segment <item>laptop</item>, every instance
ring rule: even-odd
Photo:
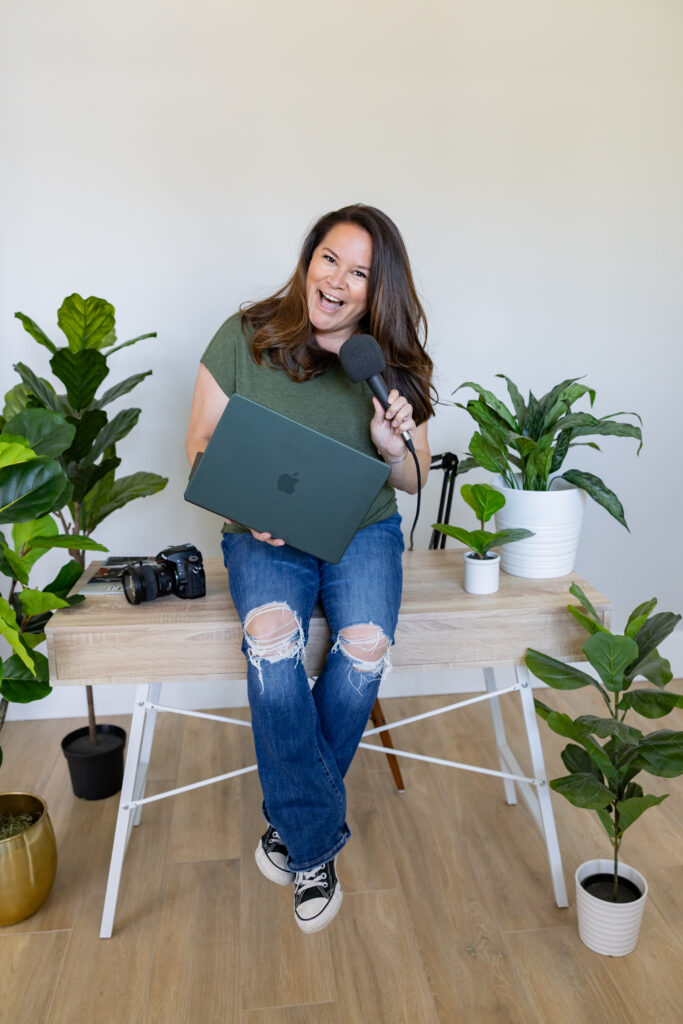
[[[390,473],[390,466],[239,395],[230,398],[204,453],[197,456],[184,496],[187,501],[260,532],[269,532],[294,547],[331,563],[339,561],[366,513]]]

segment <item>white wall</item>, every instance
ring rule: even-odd
[[[322,212],[356,200],[380,206],[396,220],[405,237],[430,320],[431,345],[443,398],[467,378],[491,386],[498,371],[540,394],[565,377],[584,374],[598,393],[597,414],[635,408],[645,421],[645,445],[639,459],[632,441],[606,438],[601,456],[586,449],[580,465],[604,477],[625,503],[630,535],[590,502],[577,568],[614,601],[617,626],[640,600],[657,594],[662,609],[680,609],[683,560],[679,529],[682,499],[679,408],[683,246],[683,7],[675,0],[425,0],[418,6],[366,0],[327,6],[304,0],[247,4],[124,0],[113,6],[86,0],[5,0],[0,17],[0,89],[3,125],[0,263],[1,392],[17,382],[11,365],[20,359],[45,372],[48,358],[12,317],[20,309],[56,336],[56,309],[70,291],[103,296],[116,305],[120,338],[156,329],[159,337],[116,354],[111,380],[151,367],[155,373],[129,397],[144,407],[139,426],[120,447],[124,471],[155,470],[171,477],[166,491],[114,514],[97,535],[113,552],[150,551],[190,538],[208,555],[217,551],[215,522],[181,500],[186,476],[183,441],[198,357],[215,329],[240,302],[272,292],[289,274],[305,229]],[[473,428],[465,412],[444,404],[431,428],[432,451],[465,449]],[[418,543],[425,546],[441,481],[433,478],[427,489]],[[24,709],[27,714],[63,714],[64,694]],[[681,635],[668,644],[678,673],[683,674]],[[401,499],[406,522],[412,518],[414,499]]]

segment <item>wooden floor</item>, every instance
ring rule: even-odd
[[[384,757],[360,751],[348,776],[349,823],[355,835],[338,860],[345,900],[339,915],[325,932],[305,937],[293,923],[292,892],[269,883],[255,868],[253,852],[262,829],[258,780],[254,774],[149,805],[133,833],[124,870],[114,936],[108,941],[97,938],[118,798],[89,803],[72,797],[59,740],[80,722],[61,720],[7,724],[2,735],[5,759],[0,775],[2,790],[29,789],[46,797],[59,843],[59,872],[49,900],[33,918],[0,931],[0,1020],[5,1024],[120,1024],[383,1024],[680,1024],[683,1014],[683,780],[652,780],[646,791],[671,792],[670,798],[635,824],[624,843],[624,858],[647,876],[650,892],[637,952],[620,959],[600,957],[583,946],[576,932],[573,872],[582,859],[610,854],[597,817],[553,796],[571,905],[560,911],[553,902],[543,843],[524,805],[506,806],[501,780],[403,759],[407,792],[397,794]],[[168,715],[160,716],[150,772],[150,793],[232,769],[254,757],[250,730]],[[495,768],[489,710],[483,704],[401,729],[400,746]],[[447,697],[384,700],[387,720],[449,702]],[[564,774],[558,755],[562,743],[540,723],[550,775]],[[505,721],[514,747],[522,743],[516,695],[509,695]],[[549,693],[547,702],[570,711],[578,696]],[[683,728],[683,712],[666,724]]]

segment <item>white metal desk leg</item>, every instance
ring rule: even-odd
[[[507,749],[507,744],[502,715],[500,707],[500,701],[498,697],[493,697],[489,702],[491,710],[494,732],[499,753],[500,767],[502,771],[510,771],[509,766],[503,754],[503,750]],[[511,805],[518,803],[513,779],[504,778],[504,787],[506,802]],[[488,694],[494,694],[497,690],[494,670],[490,668],[483,668],[486,687]]]
[[[521,687],[520,693],[534,775],[538,781],[537,787],[539,806],[551,873],[556,903],[558,907],[568,907],[568,901],[558,839],[545,768],[542,748],[534,705],[530,675],[525,665],[519,665],[514,668]]]
[[[134,795],[135,800],[144,798],[148,771],[154,735],[157,713],[156,708],[147,710],[144,727],[141,749],[139,767],[136,777],[136,785]],[[161,683],[150,684],[149,699],[152,704],[159,704]],[[135,811],[133,825],[136,826],[140,824],[142,809],[142,804]]]
[[[100,933],[100,938],[109,938],[112,934],[119,886],[128,837],[132,823],[131,818],[135,811],[129,807],[134,794],[145,720],[145,702],[148,698],[149,684],[140,684],[137,688],[128,742],[124,774],[114,837]]]

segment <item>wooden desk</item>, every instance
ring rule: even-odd
[[[610,606],[606,598],[575,574],[552,580],[525,580],[502,573],[499,593],[477,597],[464,593],[462,550],[408,552],[404,557],[404,594],[391,662],[395,668],[428,670],[480,667],[484,670],[487,692],[437,710],[440,714],[484,699],[490,702],[501,770],[471,766],[396,749],[395,754],[503,777],[507,802],[516,803],[515,781],[545,838],[556,902],[563,907],[568,903],[528,672],[523,663],[528,646],[568,661],[581,660],[586,634],[566,611],[571,581],[578,582],[608,625]],[[145,803],[253,770],[254,766],[152,797],[143,796],[157,710],[167,710],[249,726],[238,719],[162,707],[159,703],[160,683],[184,680],[242,678],[245,674],[241,626],[228,592],[226,572],[219,558],[206,560],[207,597],[186,602],[170,597],[135,606],[116,596],[90,596],[84,604],[57,612],[46,628],[51,685],[137,683],[101,936],[111,936],[119,882],[127,840]],[[520,693],[534,776],[525,777],[506,741],[498,699],[505,692]],[[329,631],[320,607],[311,620],[306,666],[309,675],[317,675],[328,649]],[[494,666],[515,665],[517,683],[502,690],[496,689]],[[368,730],[366,737],[413,722],[418,717]],[[375,744],[361,743],[364,748],[385,751]]]

